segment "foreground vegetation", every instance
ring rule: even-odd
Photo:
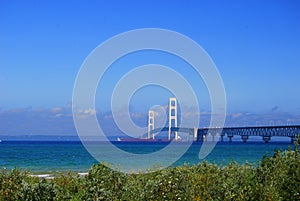
[[[276,201],[283,200],[300,200],[300,157],[298,144],[293,150],[283,151],[276,151],[272,157],[263,157],[260,163],[256,166],[249,164],[239,165],[233,162],[223,168],[206,162],[191,166],[187,165],[176,167],[172,167],[146,174],[125,174],[111,170],[101,163],[92,167],[91,168],[88,175],[84,177],[74,176],[74,174],[63,174],[49,180],[32,177],[27,172],[14,169],[8,172],[4,168],[0,173],[0,200],[142,200],[225,200],[272,200]]]

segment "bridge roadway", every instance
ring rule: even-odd
[[[205,141],[209,135],[212,136],[213,141],[216,135],[220,135],[221,141],[222,143],[226,135],[229,139],[229,142],[232,142],[232,138],[236,135],[241,136],[242,141],[245,142],[249,139],[249,136],[261,136],[266,143],[270,141],[271,137],[275,136],[290,137],[292,144],[296,140],[298,135],[300,135],[300,125],[288,125],[284,126],[258,126],[252,127],[248,126],[244,127],[235,127],[213,128],[193,128],[175,127],[171,127],[171,131],[175,132],[179,132],[188,133],[188,136],[192,135],[194,141]],[[161,128],[156,128],[151,131],[152,134],[158,133],[163,131],[167,131],[170,129],[167,127],[163,127]]]

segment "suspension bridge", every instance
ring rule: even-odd
[[[155,128],[155,112],[152,110],[149,111],[148,116],[148,130],[147,139],[155,139],[155,135],[161,132],[168,131],[168,141],[173,139],[177,141],[182,140],[178,133],[186,133],[189,141],[192,138],[193,141],[204,142],[210,137],[214,142],[216,139],[216,137],[220,137],[220,141],[223,142],[226,136],[231,143],[234,136],[239,136],[243,142],[247,142],[250,136],[257,136],[261,137],[264,142],[268,143],[272,137],[289,137],[292,143],[296,141],[297,137],[300,133],[300,125],[271,126],[254,126],[234,127],[212,128],[192,128],[182,127],[178,126],[177,117],[177,102],[176,98],[170,98],[169,101],[168,126],[165,127]]]

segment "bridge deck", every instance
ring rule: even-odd
[[[170,127],[171,131],[176,132],[182,132],[187,133],[190,135],[194,135],[194,141],[203,141],[206,136],[210,135],[214,137],[220,135],[221,137],[221,141],[223,141],[223,138],[226,134],[230,142],[235,134],[241,136],[243,141],[246,142],[249,136],[261,136],[265,142],[268,142],[272,136],[279,136],[290,137],[292,141],[295,141],[297,137],[300,133],[300,125],[287,125],[285,126],[257,126],[253,127],[249,126],[241,127],[235,127],[213,128],[196,128],[174,127]],[[157,133],[165,131],[169,131],[169,127],[164,127],[160,128],[152,129],[151,133]]]

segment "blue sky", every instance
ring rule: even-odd
[[[298,115],[300,111],[300,59],[300,4],[298,0],[278,1],[175,1],[35,1],[30,0],[24,1],[5,0],[0,2],[0,109],[5,110],[12,110],[16,108],[45,108],[64,107],[72,98],[73,85],[82,62],[95,47],[109,38],[117,34],[134,29],[153,27],[173,30],[183,34],[194,40],[204,48],[214,61],[223,79],[227,95],[227,105],[229,113],[247,112],[256,113],[279,111],[283,113],[292,113]],[[143,109],[143,101],[150,99],[141,92],[140,96],[132,100],[138,109]],[[190,74],[190,79],[193,87],[197,88],[197,82]],[[111,76],[117,78],[121,73],[112,70]],[[189,76],[190,70],[180,69],[183,74]],[[203,102],[205,107],[209,111],[209,100]],[[141,59],[137,63],[149,62]],[[162,100],[159,104],[165,104],[167,100]],[[109,107],[103,103],[105,109]],[[199,90],[203,89],[202,83]]]

